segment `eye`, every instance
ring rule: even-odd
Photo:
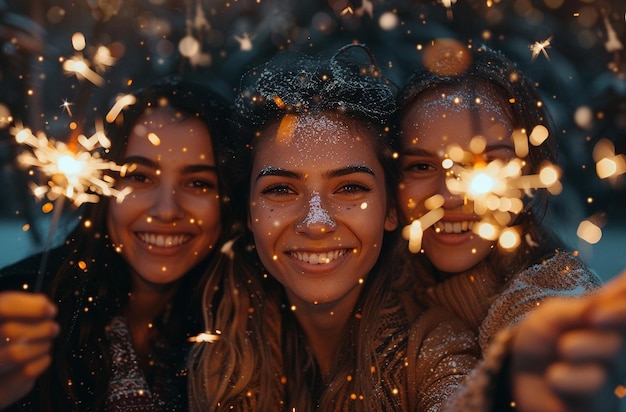
[[[122,179],[123,180],[130,183],[148,183],[151,181],[149,177],[145,174],[138,172],[132,172],[134,173],[129,173],[125,175]]]
[[[284,184],[273,184],[262,190],[261,194],[265,195],[278,196],[286,196],[298,193],[288,185]]]
[[[423,172],[436,171],[437,169],[432,163],[424,161],[413,161],[415,162],[411,162],[404,166],[403,170],[406,172]]]
[[[189,183],[189,187],[206,191],[217,188],[217,182],[211,180],[201,179],[194,179]]]
[[[368,185],[362,183],[356,182],[349,182],[351,183],[346,183],[342,185],[335,193],[344,193],[351,194],[366,193],[372,190]]]

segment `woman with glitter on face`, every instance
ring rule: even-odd
[[[121,201],[103,198],[98,203],[85,205],[81,223],[67,238],[65,244],[50,253],[43,290],[50,294],[53,305],[38,294],[3,292],[2,303],[11,301],[13,305],[0,305],[1,335],[0,355],[3,377],[0,388],[13,391],[1,395],[2,406],[20,397],[34,385],[34,390],[13,406],[20,410],[52,411],[87,410],[170,411],[187,410],[186,360],[191,338],[201,332],[201,292],[208,270],[215,267],[217,273],[224,273],[231,260],[219,249],[241,230],[228,191],[235,142],[226,135],[227,105],[221,97],[199,84],[187,82],[179,76],[171,76],[133,94],[135,102],[124,109],[107,131],[112,147],[104,156],[126,167],[125,174],[116,176],[116,188],[130,188],[131,192]],[[5,269],[0,279],[2,290],[20,289],[34,280],[41,257],[37,256]],[[51,360],[51,366],[38,380],[34,379]],[[24,358],[10,357],[21,350]]]
[[[555,136],[549,134],[545,141],[533,141],[533,131],[550,129],[549,120],[534,87],[503,54],[484,48],[465,48],[455,41],[439,40],[425,54],[424,68],[414,74],[400,93],[398,149],[402,171],[398,198],[403,223],[408,225],[439,209],[439,220],[420,231],[413,261],[419,291],[415,299],[431,307],[445,306],[476,332],[484,359],[476,373],[484,379],[470,379],[469,404],[455,406],[459,410],[487,410],[495,395],[496,410],[508,410],[513,399],[519,410],[597,410],[605,402],[612,403],[615,397],[598,395],[608,375],[622,375],[620,346],[624,341],[624,321],[619,304],[610,303],[625,289],[619,279],[613,288],[600,288],[601,280],[571,253],[567,252],[542,220],[547,208],[548,190],[537,180],[532,187],[514,186],[527,176],[539,174],[543,167],[556,163]],[[471,185],[473,177],[498,169],[491,176],[493,183],[506,174],[508,165],[516,165],[518,173],[510,176],[501,192],[493,191],[490,201],[499,201],[501,205],[520,205],[519,210],[504,207],[480,208],[482,199]],[[510,248],[496,237],[483,237],[479,228],[487,221],[502,233],[515,233],[520,242]],[[494,381],[483,376],[498,376],[502,359],[511,359],[512,382],[504,374]],[[445,64],[438,64],[437,57],[446,55]]]
[[[395,195],[397,168],[386,138],[386,121],[395,108],[394,94],[381,76],[367,48],[359,44],[343,47],[331,57],[314,58],[297,53],[282,54],[245,75],[235,105],[237,122],[248,139],[249,227],[262,269],[256,276],[266,278],[266,303],[282,308],[278,319],[266,319],[265,331],[281,357],[275,365],[261,365],[265,368],[274,368],[274,381],[240,383],[245,377],[236,366],[237,355],[256,348],[242,348],[222,338],[209,345],[196,344],[192,354],[191,405],[193,410],[371,411],[435,411],[464,379],[464,373],[473,367],[477,353],[472,337],[445,311],[434,310],[424,313],[405,291],[408,277],[394,266],[405,252],[394,255],[394,246],[400,240],[396,228]],[[228,322],[230,312],[222,299],[206,329],[222,331],[237,326]],[[268,404],[267,394],[275,393],[278,387],[283,396]]]
[[[572,254],[566,252],[551,230],[541,223],[547,209],[548,189],[540,189],[515,192],[524,203],[522,209],[511,213],[488,210],[480,215],[470,192],[449,189],[455,169],[470,177],[473,170],[486,170],[486,164],[498,165],[517,164],[519,150],[511,135],[530,134],[536,126],[550,127],[549,120],[534,86],[502,54],[483,48],[476,49],[466,48],[455,42],[443,41],[433,47],[453,50],[459,59],[442,68],[424,63],[435,71],[423,69],[416,72],[400,92],[399,137],[397,141],[401,161],[402,177],[399,193],[399,205],[404,224],[409,224],[428,213],[426,200],[438,194],[441,198],[442,219],[423,231],[420,252],[413,256],[416,267],[430,269],[418,271],[423,288],[420,300],[432,305],[443,304],[477,331],[483,352],[489,346],[496,332],[520,320],[541,301],[550,296],[575,296],[596,289],[601,281]],[[523,158],[522,175],[538,174],[543,166],[556,163],[556,138],[552,133],[541,145],[533,145],[525,138],[528,153]],[[478,234],[480,223],[500,218],[497,229],[515,228],[521,241],[514,249],[504,249],[496,237],[485,238]],[[471,155],[470,160],[451,169],[445,162],[457,147]],[[471,146],[480,141],[482,150],[475,155]],[[503,182],[514,189],[515,179],[511,178]],[[511,194],[492,197],[507,200]],[[503,169],[495,178],[506,174]]]

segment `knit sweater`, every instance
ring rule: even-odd
[[[601,284],[600,278],[571,254],[564,252],[558,252],[554,256],[528,268],[515,275],[510,279],[497,279],[495,274],[482,265],[469,271],[452,277],[427,288],[420,298],[429,306],[443,305],[466,323],[471,329],[477,332],[482,354],[486,353],[495,336],[499,331],[516,324],[545,299],[551,297],[573,297],[582,295],[598,288]]]

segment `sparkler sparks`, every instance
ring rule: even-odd
[[[99,195],[103,195],[116,197],[118,202],[122,201],[129,192],[128,187],[121,191],[113,189],[114,179],[102,172],[106,170],[121,171],[122,167],[117,165],[113,162],[102,159],[97,152],[93,153],[86,150],[73,151],[63,142],[50,141],[44,133],[33,134],[30,129],[15,127],[10,130],[18,143],[28,145],[33,151],[23,151],[18,157],[18,162],[25,167],[35,167],[49,178],[45,185],[37,186],[33,189],[36,196],[40,197],[47,196],[49,200],[54,200],[62,196],[72,200],[77,207],[85,202],[99,202]],[[89,139],[83,136],[78,139],[79,143],[86,149],[85,143],[93,146],[94,140],[101,141],[106,138],[97,133]]]
[[[454,144],[446,149],[446,156],[441,165],[447,170],[446,186],[450,193],[463,197],[466,203],[481,220],[472,227],[472,231],[487,240],[498,240],[500,246],[506,249],[513,249],[521,243],[520,234],[508,226],[513,221],[513,217],[523,211],[524,207],[523,199],[525,195],[531,196],[531,189],[544,188],[554,194],[560,192],[561,186],[559,179],[561,172],[557,166],[546,163],[536,175],[523,175],[525,163],[521,158],[516,157],[510,160],[495,159],[489,162],[485,161],[480,151],[467,152]],[[425,207],[430,211],[403,228],[403,237],[409,241],[409,248],[412,253],[418,253],[421,249],[422,239],[424,231],[444,217],[443,200],[442,195],[436,195],[426,200]],[[477,137],[470,142],[470,147],[485,149],[481,138]],[[524,130],[516,130],[512,137],[522,134],[529,140]],[[541,144],[545,139],[531,140],[531,144]]]
[[[92,63],[82,55],[82,53],[86,46],[86,42],[82,33],[75,33],[72,37],[72,45],[76,52],[74,56],[68,59],[63,62],[63,68],[66,72],[74,75],[80,79],[85,79],[97,86],[101,86],[105,83],[103,77],[96,71],[104,72],[109,67],[115,65],[116,59],[112,57],[108,48],[101,46],[97,49]],[[94,71],[90,66],[90,62],[98,70]]]
[[[209,332],[203,332],[193,337],[188,338],[189,343],[190,342],[205,343],[212,343],[218,340],[219,338],[219,333],[220,332],[216,331],[217,334],[213,334]]]
[[[68,114],[71,118],[73,116],[72,112],[70,108],[70,107],[74,104],[66,100],[63,100],[63,102],[59,107],[61,108],[68,113]]]
[[[529,46],[532,53],[532,59],[533,61],[537,58],[540,53],[544,53],[543,54],[547,60],[550,60],[549,56],[546,49],[550,48],[551,42],[553,36],[551,36],[545,40],[541,41],[537,41]]]

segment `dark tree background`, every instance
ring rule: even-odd
[[[387,76],[400,86],[421,58],[421,48],[435,38],[449,37],[502,50],[536,83],[558,126],[564,192],[554,197],[552,222],[587,262],[606,278],[626,267],[626,193],[623,174],[606,180],[598,177],[592,152],[600,140],[612,141],[616,154],[626,154],[626,3],[622,0],[445,0],[430,1],[334,0],[70,0],[0,0],[0,233],[0,267],[44,247],[50,221],[27,187],[31,178],[15,164],[15,156],[20,149],[10,132],[10,122],[17,122],[57,140],[67,140],[74,126],[88,136],[93,132],[96,119],[103,118],[116,96],[142,86],[160,75],[176,72],[206,81],[228,98],[234,97],[241,74],[280,51],[295,48],[314,53],[356,41],[370,45]],[[100,87],[63,70],[63,61],[78,55],[85,56],[104,80]],[[593,246],[576,237],[577,224],[587,219],[602,227],[602,240]],[[116,60],[113,66],[94,67],[96,49],[103,45]],[[66,228],[76,223],[75,212],[68,207],[54,237],[61,240]],[[87,46],[82,50],[75,50],[71,41],[74,33],[83,33]],[[530,45],[550,40],[545,52],[533,58]],[[70,102],[69,111],[62,106],[63,101]]]

